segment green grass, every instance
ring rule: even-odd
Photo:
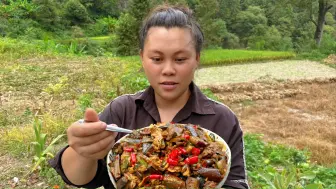
[[[112,35],[110,36],[104,36],[88,37],[78,38],[70,39],[60,40],[59,42],[63,44],[70,44],[72,42],[81,42],[85,41],[90,40],[97,43],[98,44],[103,44],[111,40],[116,36]]]
[[[201,65],[207,66],[214,65],[223,65],[235,63],[241,63],[250,62],[263,61],[272,60],[287,59],[295,57],[295,54],[291,52],[287,52],[267,51],[260,51],[238,50],[233,50],[218,49],[214,50],[206,50],[202,53],[201,58]]]
[[[295,53],[291,52],[287,52],[267,51],[260,51],[238,50],[216,49],[214,50],[204,50],[201,55],[201,66],[202,66],[225,65],[239,63],[262,61],[274,60],[287,59],[293,58],[295,57]],[[128,56],[126,57],[119,57],[122,59],[126,61],[140,61],[140,60],[139,56]]]
[[[336,165],[329,167],[329,168],[317,165],[310,162],[310,155],[308,151],[303,151],[281,145],[276,145],[263,142],[260,135],[248,134],[244,136],[245,146],[246,162],[248,173],[249,181],[251,184],[251,188],[257,188],[266,189],[270,188],[277,189],[284,189],[281,187],[270,187],[271,184],[277,185],[280,180],[280,184],[284,184],[284,182],[289,176],[294,174],[294,178],[290,179],[291,187],[283,187],[286,188],[298,189],[305,188],[309,185],[316,186],[311,188],[317,189],[319,188],[332,189],[336,188]]]

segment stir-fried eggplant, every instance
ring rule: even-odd
[[[168,140],[168,141],[177,136],[180,136],[182,134],[183,130],[182,128],[178,127],[177,127],[172,124],[173,125],[168,126],[167,130],[168,134],[166,140]]]
[[[163,185],[167,186],[165,187],[167,188],[176,189],[174,188],[179,189],[184,189],[186,188],[186,184],[185,181],[184,181],[180,178],[176,176],[169,174],[165,174],[163,180]]]
[[[185,126],[187,130],[188,129],[189,130],[192,135],[192,136],[197,137],[198,137],[198,135],[195,128],[194,129],[193,125],[189,124]]]
[[[117,181],[117,188],[119,189],[120,188],[124,188],[128,182],[128,178],[127,180],[126,176],[123,176],[122,178]]]
[[[113,174],[114,178],[119,179],[121,177],[120,162],[120,156],[119,154],[115,156],[114,159],[114,163],[111,165],[110,166],[112,174]]]
[[[221,175],[219,170],[218,169],[210,168],[202,168],[196,172],[198,173],[202,176],[208,178],[208,180],[212,181],[219,182],[223,179],[223,176]]]
[[[199,189],[200,183],[201,182],[197,179],[192,177],[188,177],[188,179],[186,181],[186,188],[189,189]]]
[[[223,144],[216,142],[203,130],[198,126],[190,124],[165,124],[160,127],[154,126],[137,131],[135,131],[112,148],[113,156],[109,157],[111,161],[109,165],[111,173],[117,182],[117,189],[150,188],[156,189],[167,188],[179,188],[183,189],[196,188],[215,188],[224,177],[228,169],[228,164],[226,155]]]
[[[217,183],[212,181],[209,181],[205,182],[205,183],[203,188],[206,189],[212,189],[216,188],[217,184]]]

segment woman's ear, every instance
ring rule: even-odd
[[[143,58],[144,54],[143,56],[143,50],[141,50],[140,49],[139,54],[141,61],[141,66],[143,70],[143,66],[144,60],[143,61],[144,57]]]
[[[197,53],[196,56],[197,67],[199,67],[200,61],[200,53]]]
[[[140,59],[141,57],[141,62],[143,62],[143,50],[140,50],[139,53]]]

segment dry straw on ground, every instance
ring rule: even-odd
[[[330,55],[329,54],[328,58],[327,58],[323,61],[328,64],[335,64],[336,66],[336,55],[334,54]]]
[[[312,152],[312,160],[325,165],[331,165],[336,163],[336,78],[322,79],[280,82],[273,81],[252,83],[237,84],[233,84],[211,88],[222,101],[230,106],[240,119],[244,132],[263,134],[265,140],[277,143],[284,144],[302,149],[307,148]]]

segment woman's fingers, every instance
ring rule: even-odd
[[[68,140],[69,145],[79,154],[82,156],[90,158],[103,158],[113,146],[117,133],[115,132],[106,131],[106,123],[100,121],[96,112],[92,109],[87,109],[84,116],[85,123],[81,123],[77,122],[73,123],[67,130]]]
[[[87,108],[84,114],[84,118],[85,122],[98,122],[99,120],[98,114],[97,114],[95,110],[91,108]]]
[[[71,136],[80,137],[85,137],[97,134],[102,132],[105,131],[106,127],[106,123],[102,122],[98,121],[100,122],[84,123],[80,123],[76,122],[71,125],[68,130],[68,135],[70,134]]]
[[[85,137],[74,137],[72,141],[73,143],[79,146],[86,146],[90,145],[94,143],[96,143],[105,138],[111,135],[113,135],[115,138],[115,134],[113,132],[107,131],[103,131],[103,132],[93,135]]]
[[[93,156],[92,155],[100,152],[106,150],[109,146],[113,145],[114,141],[115,141],[115,137],[112,135],[110,135],[105,138],[102,139],[97,142],[84,146],[78,146],[76,151],[81,155],[87,157]]]
[[[92,154],[91,153],[90,158],[95,159],[103,159],[108,153],[112,148],[114,144],[114,140],[106,149],[104,149],[101,151],[94,154]]]

